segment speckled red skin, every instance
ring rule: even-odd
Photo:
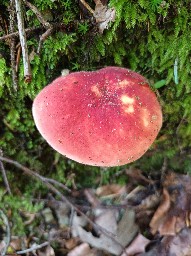
[[[154,93],[150,88],[145,78],[138,74],[128,69],[116,67],[107,67],[94,72],[80,72],[72,73],[64,77],[59,77],[41,91],[34,100],[33,107],[33,114],[36,125],[39,131],[51,146],[56,150],[67,157],[81,163],[96,166],[117,166],[129,163],[141,157],[148,149],[155,139],[162,125],[162,114],[160,105]]]

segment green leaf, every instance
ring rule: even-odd
[[[157,82],[152,86],[156,89],[158,89],[164,86],[165,84],[166,86],[166,80],[161,80]]]

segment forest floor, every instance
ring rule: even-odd
[[[123,256],[176,256],[191,255],[191,216],[190,212],[191,184],[191,177],[187,175],[179,174],[163,169],[161,172],[149,177],[140,170],[131,168],[125,170],[125,173],[128,177],[128,183],[124,185],[112,184],[100,186],[96,189],[92,189],[88,188],[79,190],[75,188],[75,183],[73,189],[69,189],[63,185],[43,177],[20,165],[16,162],[12,162],[27,174],[34,176],[42,181],[51,190],[46,198],[35,200],[43,200],[44,206],[40,211],[35,213],[25,212],[22,213],[25,220],[25,225],[29,227],[36,222],[38,232],[34,232],[32,228],[28,235],[23,238],[6,234],[0,244],[1,255],[54,256],[108,256],[112,255]],[[62,188],[62,193],[56,186]],[[4,216],[4,221],[6,224],[6,216]],[[53,197],[54,193],[58,197]]]

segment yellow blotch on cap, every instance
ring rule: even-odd
[[[102,94],[97,86],[98,85],[94,85],[91,87],[91,91],[96,94],[97,97],[101,97],[102,95]]]
[[[150,114],[148,110],[147,109],[143,109],[142,112],[143,123],[145,127],[148,127],[150,119]]]
[[[129,85],[130,82],[129,81],[125,79],[125,80],[120,81],[118,82],[118,86],[122,88],[127,87],[125,86]]]
[[[124,95],[121,96],[121,100],[123,104],[127,105],[128,104],[133,104],[135,100],[133,99],[135,98],[132,98],[124,94]]]
[[[133,113],[134,112],[134,108],[133,105],[131,105],[129,106],[124,108],[125,113]]]
[[[134,113],[134,105],[135,99],[130,97],[125,94],[120,97],[122,98],[120,98],[123,105],[123,109],[125,113]]]

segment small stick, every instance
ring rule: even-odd
[[[94,11],[84,0],[80,0],[80,1],[90,13],[94,14]]]
[[[6,40],[14,37],[18,37],[19,36],[19,32],[17,31],[18,32],[11,33],[7,35],[2,36],[1,35],[0,40]],[[32,33],[40,29],[43,29],[39,27],[37,28],[29,28],[25,29],[25,33],[27,34]]]
[[[0,213],[1,217],[2,218],[4,223],[5,223],[6,227],[6,234],[7,232],[6,241],[7,239],[6,243],[6,246],[2,249],[1,254],[2,256],[6,256],[6,253],[10,243],[11,237],[10,227],[8,219],[4,212],[0,209]]]
[[[103,5],[101,1],[99,0],[94,0],[95,4],[98,5]]]
[[[21,0],[15,0],[15,3],[17,15],[18,27],[20,40],[22,51],[23,60],[24,70],[24,74],[25,82],[30,83],[32,78],[32,76],[30,64],[27,45],[26,38],[26,36],[24,24],[23,12],[22,11]]]
[[[51,26],[51,24],[44,19],[44,18],[38,9],[32,4],[26,0],[23,0],[23,1],[26,5],[27,6],[33,11],[42,25],[46,28],[50,28]]]
[[[7,191],[9,194],[10,196],[12,194],[11,191],[7,177],[5,169],[2,161],[0,159],[0,168],[3,178]],[[3,153],[1,149],[0,152],[0,156],[3,156]]]
[[[16,63],[16,72],[18,73],[20,61],[21,53],[21,47],[20,44],[17,50]]]
[[[16,254],[25,254],[31,252],[35,250],[40,249],[44,247],[49,245],[51,243],[47,242],[45,242],[39,245],[33,246],[31,248],[20,251],[17,251]]]
[[[48,182],[59,186],[65,190],[70,193],[72,192],[68,187],[61,183],[55,180],[50,178],[46,178],[46,179]]]
[[[13,87],[13,88],[16,92],[18,88],[18,82],[16,68],[15,51],[16,50],[15,45],[15,37],[11,38],[10,45],[11,62],[12,77]],[[14,0],[12,0],[10,1],[9,12],[9,21],[10,19],[9,25],[9,29],[12,34],[14,31],[14,21],[15,15],[14,4]]]
[[[67,26],[63,23],[55,23],[51,24],[54,29],[57,30],[59,30],[57,29],[64,31],[62,30],[69,32],[71,31],[71,27],[73,28],[79,24],[81,24],[85,22],[89,22],[91,21],[88,17],[87,19],[75,20],[74,20],[70,23],[70,27],[69,25]],[[42,26],[37,27],[27,28],[24,30],[27,35],[44,29]],[[0,41],[2,40],[6,40],[11,38],[13,37],[17,37],[19,36],[19,32],[17,31],[18,32],[11,33],[7,35],[2,36],[0,37]]]
[[[50,27],[47,31],[40,36],[39,45],[38,44],[37,54],[39,54],[42,47],[43,42],[47,39],[47,37],[51,35],[53,31],[53,27]]]
[[[7,191],[10,196],[12,194],[11,191],[8,181],[6,174],[6,172],[3,164],[1,160],[0,163],[0,168],[3,178]]]

